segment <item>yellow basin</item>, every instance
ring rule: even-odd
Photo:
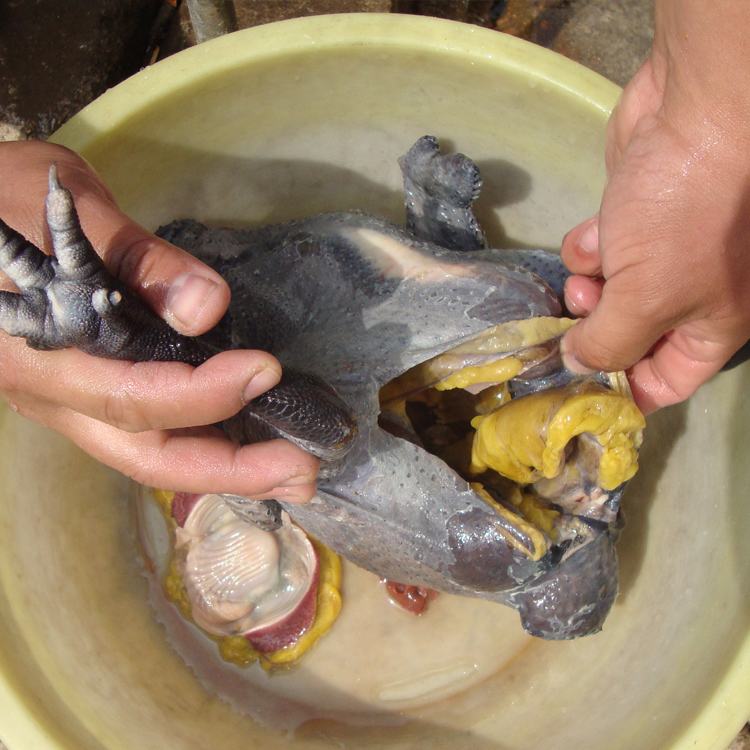
[[[341,620],[295,672],[268,678],[257,669],[230,670],[175,620],[168,629],[157,621],[149,599],[130,483],[63,440],[3,408],[0,414],[0,735],[12,750],[242,749],[407,748],[514,750],[724,750],[750,713],[750,462],[746,461],[750,369],[741,368],[708,384],[688,403],[650,418],[639,472],[625,499],[628,524],[621,541],[621,594],[603,633],[570,643],[547,643],[523,635],[515,612],[496,606],[441,596],[426,617],[413,618],[387,605],[373,577],[347,566]],[[128,213],[151,228],[185,215],[216,224],[247,224],[298,218],[324,210],[354,207],[403,219],[397,157],[423,134],[435,134],[447,149],[464,151],[479,163],[486,181],[478,212],[494,245],[558,247],[564,231],[595,211],[603,182],[603,131],[619,89],[598,76],[548,51],[490,31],[433,19],[361,14],[300,19],[244,31],[188,50],[146,70],[100,97],[53,138],[77,150],[95,165]]]

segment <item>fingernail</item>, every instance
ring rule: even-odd
[[[564,367],[570,371],[577,374],[586,375],[592,374],[596,371],[584,366],[569,349],[570,343],[569,333],[568,335],[564,336],[560,344],[560,354]]]
[[[592,254],[598,253],[599,247],[599,236],[598,223],[594,220],[582,233],[579,239],[579,245],[582,251]]]
[[[289,477],[282,482],[276,489],[286,489],[309,484],[315,481],[315,477],[306,472],[296,476]]]
[[[253,374],[243,390],[242,399],[243,403],[247,404],[255,398],[268,390],[278,383],[281,374],[277,368],[267,366]]]
[[[208,299],[218,286],[218,283],[211,279],[192,273],[186,273],[177,277],[172,284],[167,299],[167,309],[176,319],[186,326],[192,325],[205,305]]]
[[[581,364],[573,354],[566,352],[561,352],[563,364],[568,370],[577,374],[587,375],[597,372]]]
[[[299,503],[308,502],[309,498],[309,491],[305,490],[298,490],[293,487],[282,486],[272,490],[270,494],[280,501],[295,503]],[[309,482],[304,483],[309,485]]]

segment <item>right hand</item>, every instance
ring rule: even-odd
[[[750,20],[750,4],[722,0],[708,7],[696,0],[657,0],[656,37],[652,56],[628,85],[608,125],[606,152],[608,178],[598,214],[570,231],[562,245],[562,259],[574,275],[566,283],[566,303],[571,312],[585,317],[564,336],[563,349],[566,365],[579,371],[627,369],[635,400],[645,413],[683,400],[715,374],[750,337],[750,93],[750,44],[746,30]]]

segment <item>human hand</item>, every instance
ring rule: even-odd
[[[40,353],[28,347],[23,340],[0,333],[0,391],[13,410],[69,437],[89,454],[148,486],[192,492],[220,492],[262,499],[271,497],[293,502],[310,500],[315,490],[318,461],[284,439],[238,447],[213,425],[235,414],[247,402],[277,384],[282,369],[271,355],[257,351],[223,351],[195,369],[187,364],[158,362],[135,363],[98,359],[72,349]],[[73,152],[51,143],[29,142],[0,143],[0,215],[7,224],[49,253],[43,212],[50,163],[57,163],[60,179],[74,195],[83,229],[113,275],[135,290],[159,314],[184,335],[200,335],[218,322],[229,302],[229,288],[220,276],[190,255],[149,233],[118,210],[114,198],[88,164]],[[0,288],[13,291],[12,283],[3,278]]]
[[[608,179],[598,215],[573,229],[564,239],[561,258],[574,274],[566,285],[566,304],[571,312],[586,317],[567,334],[562,344],[565,360],[570,369],[627,370],[636,402],[645,413],[684,400],[715,373],[750,336],[750,95],[750,47],[742,36],[750,15],[747,5],[721,0],[710,9],[716,17],[707,23],[705,5],[693,0],[656,2],[656,35],[653,55],[628,85],[608,125],[606,155]]]

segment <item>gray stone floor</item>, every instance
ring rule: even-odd
[[[0,140],[46,137],[93,98],[148,63],[195,43],[185,4],[177,10],[167,0],[77,0],[71,4],[53,0],[37,0],[33,3],[3,3],[0,31]],[[549,47],[587,66],[623,86],[648,56],[653,29],[652,0],[276,0],[236,0],[238,23],[241,28],[297,16],[339,12],[400,12],[440,16],[497,29]],[[732,744],[730,750],[750,750],[750,731],[747,726]]]

